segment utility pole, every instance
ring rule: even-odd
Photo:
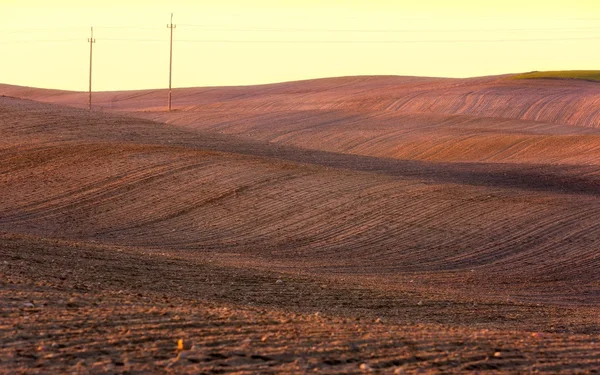
[[[89,93],[88,108],[90,112],[92,109],[92,61],[93,45],[96,41],[93,36],[93,27],[91,27],[91,38],[87,39],[90,44],[90,58],[89,79]]]
[[[168,111],[171,111],[172,91],[172,73],[173,51],[173,31],[176,27],[176,25],[173,25],[173,13],[171,13],[171,23],[166,27],[170,29],[170,56],[169,77],[169,83],[168,104]]]

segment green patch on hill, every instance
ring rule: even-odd
[[[600,81],[600,70],[576,70],[572,71],[559,71],[531,72],[517,75],[512,78],[516,79],[571,79],[593,81]]]

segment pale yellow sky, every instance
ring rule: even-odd
[[[94,65],[94,90],[136,89],[165,87],[168,83],[169,15],[174,12],[175,33],[173,87],[255,84],[332,76],[379,74],[464,77],[537,70],[600,69],[600,6],[597,0],[476,0],[367,1],[315,0],[200,1],[184,0],[163,1],[103,0],[94,5],[90,2],[61,0],[0,0],[0,83],[87,91],[89,62],[89,27],[95,26]]]

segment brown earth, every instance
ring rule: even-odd
[[[600,127],[600,85],[596,82],[577,80],[516,80],[509,76],[451,79],[404,77],[346,77],[246,87],[187,88],[174,90],[174,112],[165,112],[166,91],[154,90],[94,93],[94,105],[97,110],[126,112],[131,115],[215,133],[242,136],[246,138],[308,149],[376,157],[442,162],[467,162],[549,164],[598,164],[598,132],[587,129]],[[0,95],[4,95],[78,107],[87,107],[87,93],[46,90],[0,85]]]
[[[92,112],[6,97],[0,99],[0,220],[1,324],[0,371],[8,373],[88,372],[259,373],[391,373],[538,372],[593,373],[600,368],[600,254],[597,249],[600,236],[600,152],[597,146],[600,86],[587,82],[522,82],[500,77],[465,80],[371,77],[334,79],[243,88],[177,89],[177,110],[168,114],[157,109],[165,92],[98,93],[95,97],[105,110]],[[0,86],[0,94],[77,106],[84,94]]]

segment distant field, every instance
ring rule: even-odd
[[[513,78],[517,79],[575,79],[579,80],[600,81],[600,71],[596,70],[578,70],[574,71],[557,71],[535,72],[526,73],[518,75]]]

